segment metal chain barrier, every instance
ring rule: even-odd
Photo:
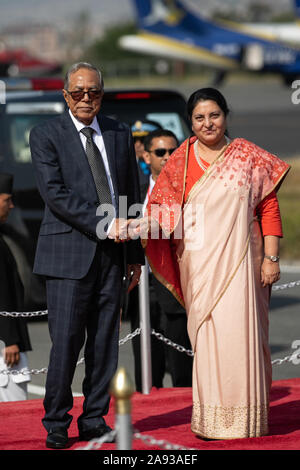
[[[296,281],[293,281],[285,284],[272,286],[272,291],[285,290],[283,289],[292,288],[298,286],[300,286],[300,280]]]
[[[146,445],[150,447],[156,446],[164,450],[190,450],[195,451],[198,449],[193,448],[189,448],[176,444],[171,443],[163,439],[158,440],[151,436],[142,434],[138,431],[134,429],[133,439],[140,440]],[[105,443],[111,443],[113,438],[115,438],[117,434],[117,430],[113,430],[99,438],[94,439],[90,441],[85,446],[76,448],[75,450],[97,450],[101,449],[102,445]]]
[[[132,438],[138,439],[143,441],[145,445],[150,446],[148,447],[156,446],[164,450],[191,450],[195,451],[198,449],[192,448],[187,448],[180,445],[169,443],[171,442],[162,439],[158,440],[153,437],[148,435],[144,435],[137,431],[136,430]]]
[[[162,334],[152,329],[151,334],[169,346],[174,348],[179,352],[183,352],[190,356],[194,356],[193,351],[175,343],[171,340],[167,338]],[[16,375],[21,374],[25,375],[30,374],[34,375],[41,374],[45,374],[48,372],[48,368],[34,369],[29,369],[26,368],[21,370],[12,370],[8,369],[0,371],[0,374],[7,375]],[[1,311],[0,316],[6,316],[15,318],[18,317],[25,317],[29,318],[39,316],[44,316],[48,314],[48,310],[40,310],[33,312],[9,312]],[[296,359],[300,359],[300,354],[294,353],[281,359],[276,359],[271,362],[272,365],[281,365],[285,363],[292,362],[296,365]],[[294,281],[284,284],[272,287],[272,290],[276,291],[300,286],[300,280]],[[134,338],[136,336],[141,334],[141,328],[136,328],[136,330],[130,333],[125,337],[119,341],[119,346],[123,345]],[[83,357],[77,362],[77,366],[85,362]]]
[[[48,370],[47,368],[35,369],[31,369],[23,368],[25,369],[18,370],[14,370],[8,369],[0,370],[0,374],[5,375],[29,375],[47,374]]]
[[[182,346],[175,343],[158,332],[157,333],[153,328],[150,333],[169,346],[173,347],[175,349],[179,352],[183,352],[192,357],[194,354],[192,350],[188,350]],[[16,375],[20,374],[25,375],[30,374],[34,375],[41,374],[45,374],[48,372],[48,368],[34,369],[25,369],[19,370],[12,370],[8,369],[4,370],[0,370],[0,374],[7,375]],[[285,363],[292,362],[296,364],[295,360],[300,358],[300,353],[298,354],[294,353],[281,359],[276,359],[271,362],[272,365],[281,365]],[[123,339],[119,340],[119,346],[123,345],[130,340],[141,333],[141,328],[137,328],[134,332],[127,334]],[[76,365],[80,365],[84,363],[84,358],[81,358]]]
[[[74,450],[99,450],[105,442],[110,443],[115,439],[117,434],[117,430],[113,430],[105,434],[100,438],[96,438],[89,441],[87,445],[80,447],[79,447]]]
[[[169,339],[163,336],[161,333],[157,332],[153,329],[151,330],[151,334],[158,338],[158,339],[162,341],[169,346],[173,347],[175,349],[179,352],[184,352],[188,355],[190,356],[194,356],[194,354],[192,350],[188,350],[182,346],[175,343]]]
[[[123,345],[128,341],[132,339],[136,336],[140,334],[141,334],[141,328],[135,328],[137,329],[133,331],[135,332],[130,333],[125,337],[123,339],[119,340],[119,345]]]
[[[48,314],[48,310],[38,310],[40,311],[28,312],[12,312],[0,311],[0,316],[19,317],[25,317],[29,318],[39,316],[44,316]],[[300,280],[296,280],[298,281],[294,281],[284,284],[280,285],[272,286],[272,291],[284,290],[290,288],[297,287],[295,286],[300,286]]]
[[[177,344],[165,337],[160,333],[156,332],[153,328],[150,332],[154,335],[160,340],[164,342],[166,344],[172,347],[178,351],[181,352],[185,352],[187,355],[192,356],[194,355],[193,351],[185,349],[184,347]],[[276,359],[271,362],[272,365],[280,365],[284,363],[290,362],[294,362],[296,359],[300,359],[300,353],[298,354],[294,353],[282,359]]]
[[[18,317],[29,318],[48,315],[48,310],[40,310],[42,311],[28,312],[8,312],[2,311],[0,312],[0,316],[5,316],[14,318]]]
[[[31,369],[23,368],[25,369],[17,370],[6,369],[4,370],[0,370],[0,374],[5,375],[20,375],[18,374],[26,375],[30,374],[32,375],[45,374],[48,372],[48,368],[35,369]],[[141,328],[137,328],[134,332],[130,333],[125,337],[119,341],[119,345],[123,345],[127,342],[132,339],[136,336],[140,334],[141,330]],[[84,358],[82,358],[77,362],[76,366],[80,365],[84,363]]]
[[[276,359],[271,362],[272,365],[281,365],[288,362],[292,362],[293,364],[298,365],[295,361],[300,359],[300,353],[298,354],[294,353],[291,355],[287,356],[284,358],[280,359]]]

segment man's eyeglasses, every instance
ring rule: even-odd
[[[176,149],[177,148],[172,148],[168,149],[164,148],[158,148],[154,150],[150,150],[147,152],[152,153],[154,153],[157,157],[161,158],[165,156],[166,153],[169,153],[170,156]]]
[[[86,91],[82,90],[70,91],[67,90],[67,92],[70,96],[71,94],[72,99],[77,102],[82,100],[84,98],[85,94],[88,94],[89,99],[92,100],[98,99],[101,96],[102,90],[90,90]]]

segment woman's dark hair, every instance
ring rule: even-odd
[[[187,113],[190,120],[191,120],[194,108],[198,103],[199,101],[203,101],[210,100],[215,101],[223,111],[225,116],[227,116],[229,112],[229,107],[228,109],[227,103],[224,97],[217,89],[213,88],[203,88],[194,92],[189,98],[187,104]]]

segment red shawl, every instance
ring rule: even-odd
[[[148,260],[154,274],[174,295],[183,306],[184,301],[180,283],[180,277],[176,254],[176,242],[172,235],[180,219],[181,214],[177,211],[172,211],[172,206],[183,207],[187,164],[190,145],[195,142],[196,137],[191,137],[183,142],[179,148],[174,152],[161,172],[158,178],[150,197],[147,208],[148,214],[157,219],[164,232],[171,237],[155,239],[149,237],[143,242]],[[247,161],[247,173],[245,173],[245,184],[251,184],[251,178],[259,179],[263,181],[267,179],[269,184],[265,186],[278,190],[290,167],[287,163],[252,143],[244,139],[239,138],[233,140],[226,149],[221,162],[227,161],[225,157],[233,152],[237,152],[237,158],[242,162]],[[158,218],[152,208],[164,205],[164,210],[169,212],[170,225],[166,226],[161,218]],[[268,195],[262,190],[256,196],[255,207]],[[233,172],[229,179],[234,178],[234,171],[226,167],[227,172]],[[237,186],[242,182],[237,181]]]

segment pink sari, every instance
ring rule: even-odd
[[[260,272],[263,255],[263,243],[259,222],[253,218],[254,209],[270,192],[279,186],[290,168],[286,163],[244,139],[235,139],[227,147],[224,153],[216,159],[192,189],[183,207],[184,182],[189,148],[189,143],[185,142],[170,159],[159,177],[148,205],[148,212],[155,218],[153,207],[157,204],[170,207],[171,223],[158,218],[161,227],[170,238],[155,240],[149,237],[146,248],[146,253],[154,273],[185,306],[188,317],[188,332],[195,355],[193,373],[193,410],[191,428],[197,435],[208,438],[226,439],[261,436],[268,433],[269,392],[272,378],[271,364],[268,340],[268,314],[270,289],[261,287]],[[173,203],[181,204],[182,211],[172,211]],[[182,237],[176,235],[176,231],[182,226]]]

